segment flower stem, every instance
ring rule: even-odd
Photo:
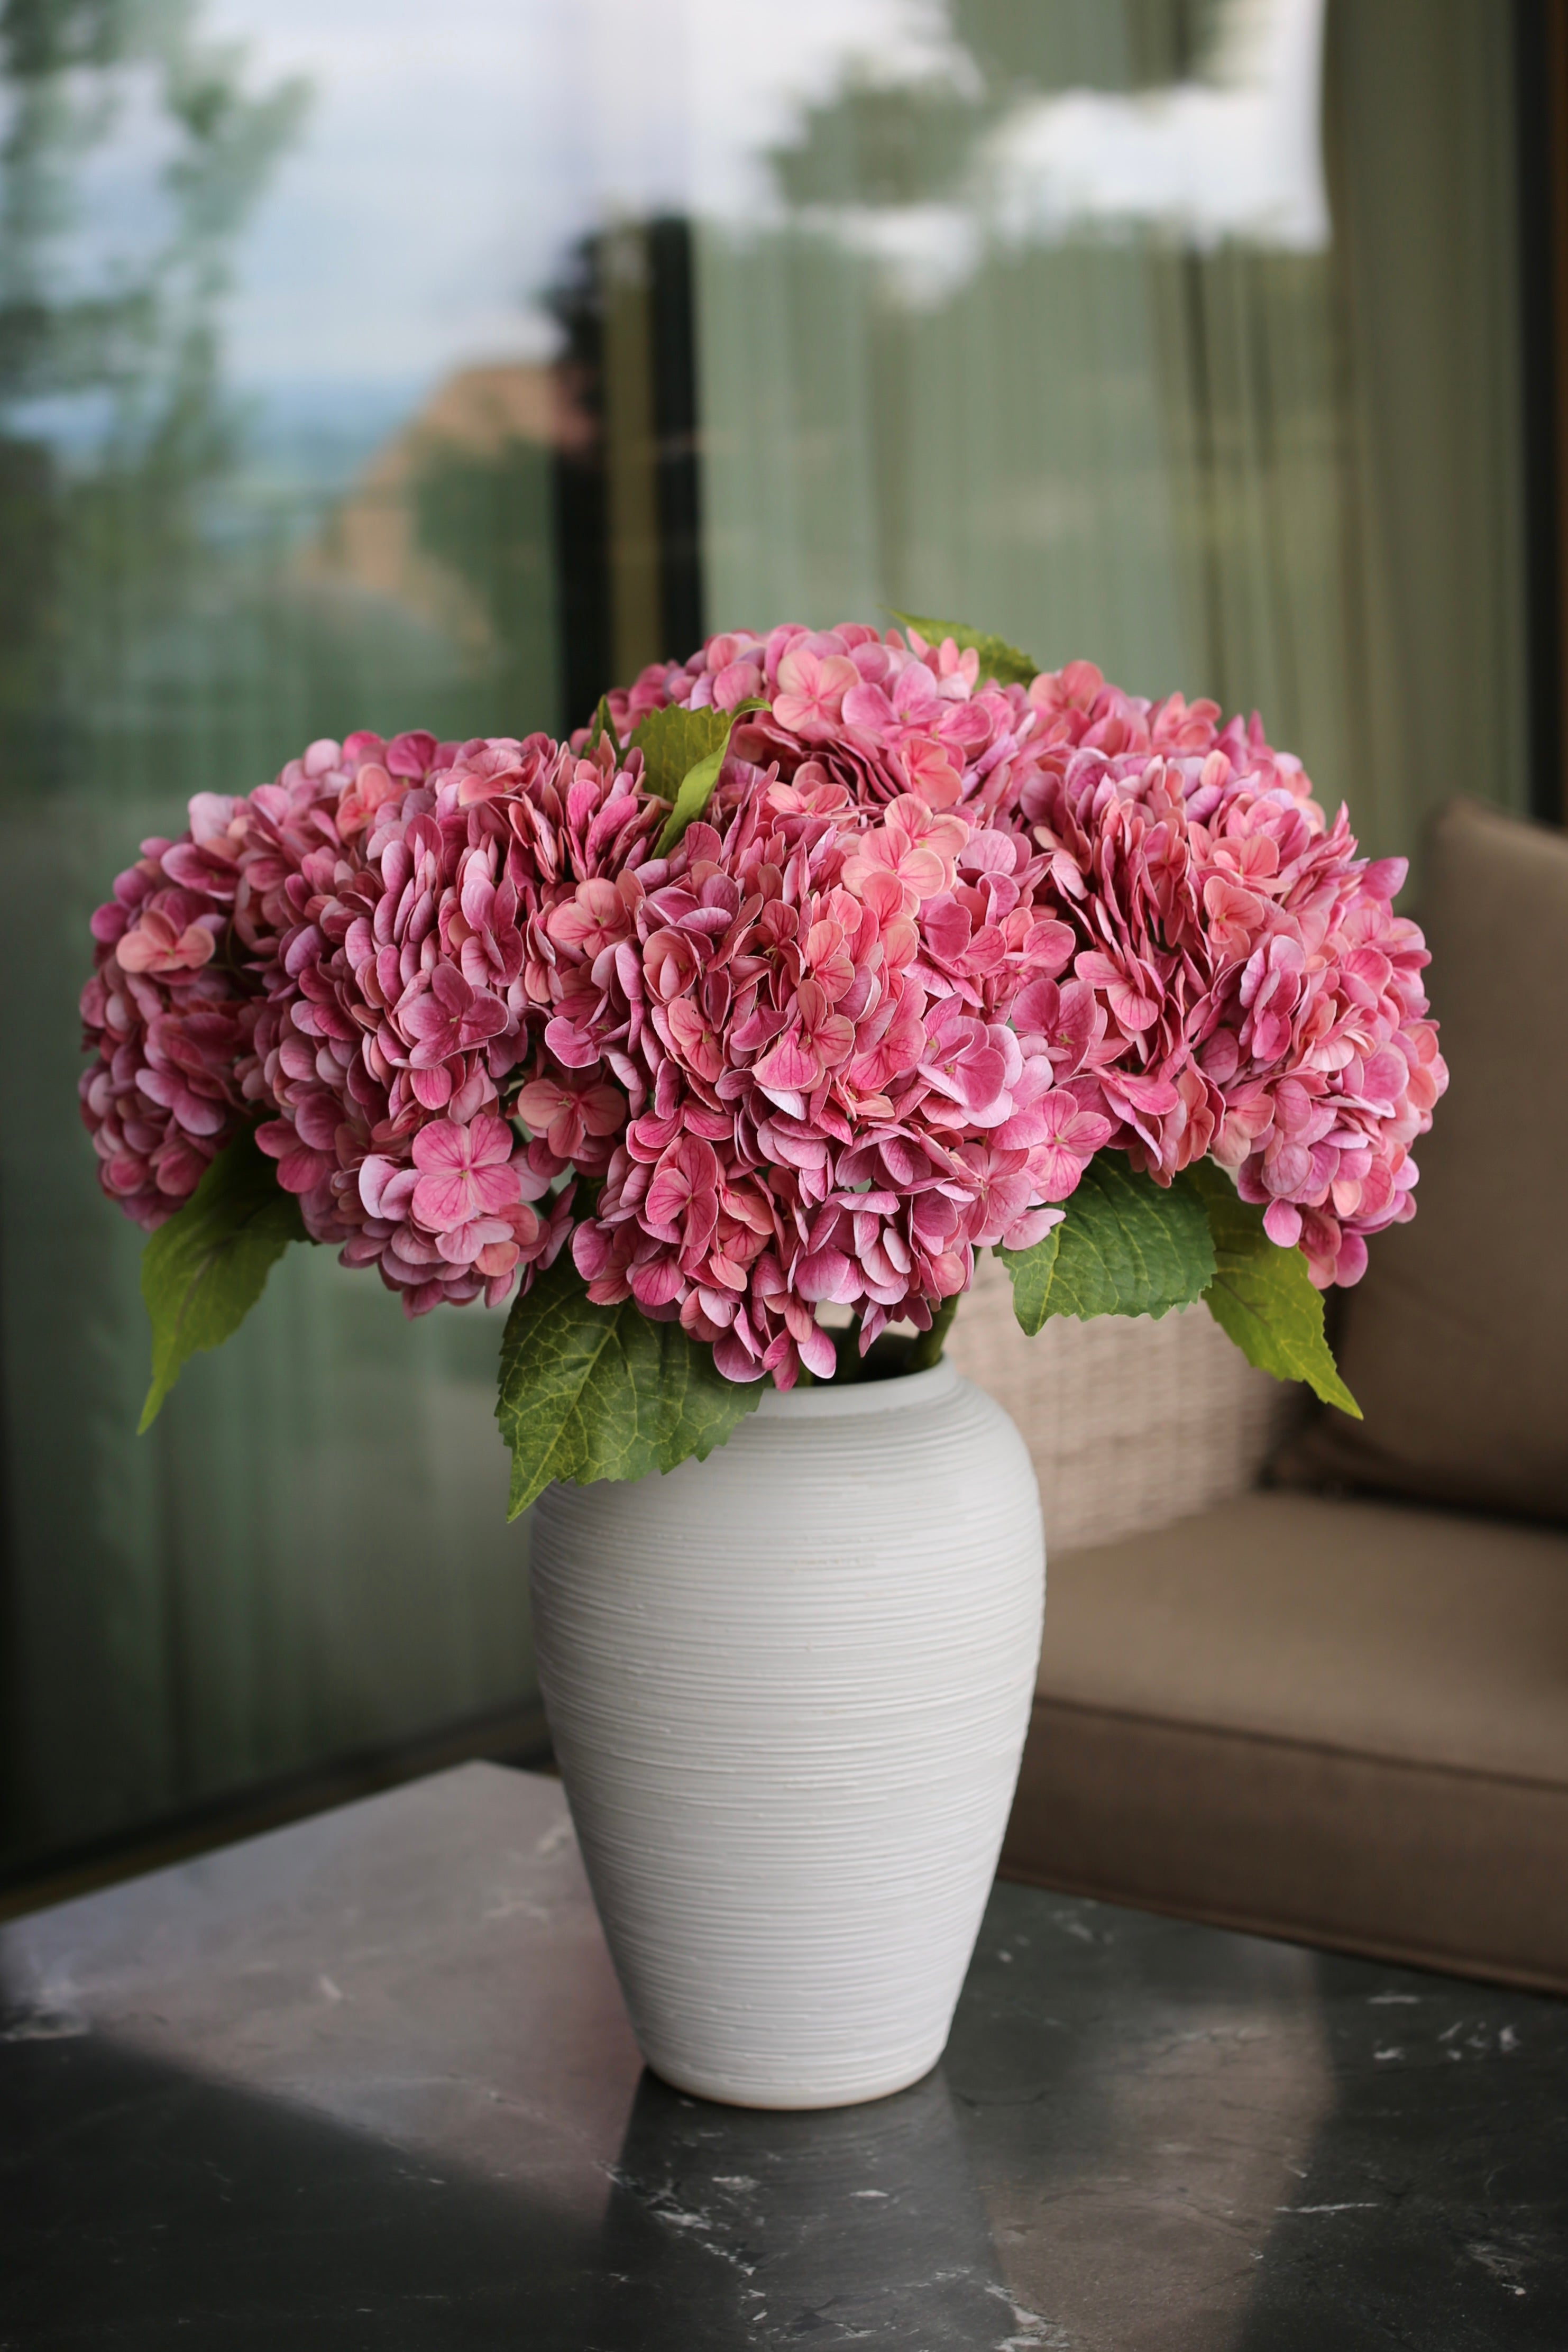
[[[836,1380],[839,1384],[852,1383],[863,1379],[863,1364],[858,1349],[862,1318],[856,1315],[846,1328],[833,1333],[838,1363]]]
[[[907,1361],[907,1372],[913,1373],[934,1368],[941,1359],[944,1342],[958,1307],[958,1295],[954,1295],[944,1301],[935,1315],[930,1328],[914,1339]]]

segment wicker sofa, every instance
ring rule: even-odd
[[[1198,1307],[1153,1323],[1053,1324],[1032,1344],[1012,1327],[1004,1285],[989,1277],[955,1328],[954,1353],[1019,1420],[1040,1467],[1051,1561],[1046,1638],[1032,1727],[1002,1866],[1007,1874],[1054,1887],[1506,1981],[1568,1991],[1568,838],[1460,803],[1438,820],[1424,875],[1422,909],[1453,1086],[1422,1151],[1421,1215],[1378,1240],[1366,1280],[1341,1302],[1339,1359],[1367,1418],[1298,1420],[1291,1393],[1247,1368]]]

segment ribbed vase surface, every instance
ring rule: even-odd
[[[588,1873],[640,2044],[650,2066],[677,2088],[735,2104],[769,2107],[831,2106],[884,2095],[922,2076],[941,2054],[995,1869],[1028,1723],[1041,1633],[1045,1562],[1038,1495],[1027,1449],[1002,1409],[946,1365],[901,1380],[767,1394],[722,1450],[661,1477],[549,1490],[536,1511],[531,1564],[535,1628],[545,1703]]]

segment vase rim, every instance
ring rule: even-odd
[[[759,1401],[758,1412],[769,1418],[807,1419],[887,1413],[939,1401],[956,1391],[961,1379],[955,1365],[945,1356],[930,1370],[901,1376],[841,1386],[829,1382],[797,1387],[783,1393],[768,1386]]]

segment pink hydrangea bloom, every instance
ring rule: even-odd
[[[974,652],[850,625],[723,636],[609,698],[618,734],[668,701],[743,711],[708,815],[664,858],[639,756],[535,737],[439,744],[427,734],[323,740],[244,800],[199,794],[181,841],[151,840],[95,918],[83,1099],[106,1190],[149,1228],[177,1208],[241,1120],[250,1120],[313,1236],[379,1272],[411,1313],[506,1295],[554,1259],[573,1222],[570,1174],[603,1182],[572,1244],[592,1297],[683,1322],[734,1380],[833,1369],[818,1310],[831,1301],[858,1313],[864,1347],[894,1318],[921,1327],[970,1279],[977,1247],[1024,1246],[1050,1229],[1096,1150],[1113,1147],[1162,1184],[1206,1153],[1228,1168],[1280,1245],[1301,1247],[1319,1285],[1358,1279],[1369,1234],[1414,1213],[1412,1149],[1447,1081],[1422,987],[1421,934],[1391,911],[1404,865],[1360,859],[1343,812],[1329,826],[1299,763],[1210,703],[1129,698],[1085,662],[1007,688],[981,678]]]
[[[1030,907],[1042,860],[1019,830],[991,829],[905,793],[870,815],[823,782],[808,808],[790,784],[755,774],[718,824],[692,824],[668,864],[623,877],[632,918],[612,950],[595,960],[573,1012],[573,1052],[595,1052],[628,1091],[632,1117],[595,1207],[574,1234],[574,1257],[598,1302],[625,1299],[709,1342],[726,1377],[791,1385],[801,1364],[830,1376],[835,1352],[817,1310],[831,1300],[861,1315],[862,1349],[894,1318],[928,1328],[935,1307],[969,1285],[978,1246],[1027,1246],[1060,1220],[1062,1198],[1112,1129],[1055,1087],[1049,1052],[1027,1049],[1008,1022],[1014,1001],[1061,971],[1074,944],[1071,929]],[[821,670],[800,673],[802,693],[821,687]]]
[[[237,1075],[246,983],[220,953],[234,914],[243,835],[235,802],[204,793],[192,802],[192,828],[180,841],[149,838],[137,863],[116,877],[113,897],[93,914],[94,970],[80,996],[85,1047],[95,1058],[79,1080],[82,1117],[94,1142],[102,1190],[148,1231],[155,1229],[188,1198],[207,1165],[235,1132],[241,1101]]]
[[[1414,1213],[1414,1143],[1448,1080],[1418,976],[1427,959],[1418,929],[1391,912],[1404,862],[1359,860],[1343,812],[1329,828],[1299,761],[1270,746],[1257,719],[1223,723],[1216,703],[1129,697],[1086,661],[1036,677],[1028,688],[980,680],[975,653],[847,624],[818,634],[793,625],[712,638],[683,665],[653,665],[609,703],[619,730],[666,703],[727,708],[760,696],[769,709],[737,720],[716,807],[721,818],[768,764],[803,811],[883,807],[906,792],[986,826],[998,842],[1021,827],[1043,854],[1030,889],[1033,905],[1071,926],[1070,969],[1028,992],[1011,1016],[1025,1052],[1049,1054],[1057,1088],[1159,1182],[1209,1152],[1233,1171],[1243,1197],[1264,1204],[1272,1238],[1301,1248],[1319,1286],[1360,1278],[1367,1234]],[[990,919],[985,904],[936,914],[931,953],[971,926],[979,941]]]
[[[1144,705],[1105,685],[1090,664],[1033,681],[1028,697],[1045,722],[1012,771],[1017,809],[1049,861],[1044,900],[1075,926],[1079,942],[1068,981],[1040,1015],[1073,1024],[1081,1058],[1069,1082],[1085,1106],[1113,1119],[1112,1143],[1161,1181],[1207,1153],[1229,1170],[1279,1244],[1301,1247],[1318,1286],[1356,1282],[1366,1265],[1365,1236],[1415,1213],[1412,1150],[1448,1080],[1419,976],[1428,959],[1418,928],[1391,911],[1406,862],[1361,860],[1343,810],[1327,826],[1299,761],[1269,747],[1257,719],[1221,726],[1212,703]]]
[[[346,1264],[375,1265],[412,1314],[483,1296],[494,1304],[554,1258],[570,1224],[570,1193],[547,1197],[567,1169],[601,1170],[626,1111],[624,1092],[553,1067],[538,1039],[571,995],[578,941],[559,960],[547,919],[579,886],[642,855],[664,812],[608,755],[582,761],[542,737],[439,744],[429,734],[321,740],[244,800],[199,795],[181,843],[152,842],[94,919],[97,969],[82,1003],[95,1059],[82,1090],[106,1188],[150,1228],[187,1198],[208,1160],[247,1118],[317,1240],[340,1242]],[[529,1097],[537,1133],[530,1146],[502,1115],[502,1095],[524,1090],[533,1053],[549,1107]]]
[[[848,623],[822,633],[784,624],[762,638],[734,632],[710,639],[683,665],[653,664],[628,690],[612,690],[607,700],[622,740],[647,711],[667,706],[728,709],[760,697],[769,707],[737,719],[726,782],[739,790],[749,769],[772,769],[809,798],[822,783],[843,788],[856,803],[879,804],[910,793],[937,810],[963,803],[990,810],[1006,797],[1013,758],[1040,723],[1022,689],[979,678],[977,654],[952,643],[928,647],[919,636]]]
[[[255,832],[270,845],[264,992],[241,1077],[247,1099],[273,1114],[256,1130],[316,1239],[340,1242],[345,1265],[375,1266],[412,1315],[482,1297],[494,1305],[554,1259],[570,1225],[570,1192],[550,1193],[562,1173],[601,1171],[627,1110],[623,1089],[576,1078],[570,1055],[581,961],[591,961],[617,934],[620,869],[643,858],[665,811],[603,749],[589,759],[537,736],[437,746],[430,737],[404,737],[384,759],[375,739],[353,738],[323,766],[307,766],[253,796]],[[519,1098],[534,1140],[521,1139],[505,1114]]]
[[[103,1187],[140,1224],[152,1231],[179,1207],[257,1098],[246,1081],[266,962],[293,919],[283,887],[324,839],[318,809],[355,790],[355,774],[369,792],[393,790],[387,768],[406,778],[421,773],[436,750],[433,738],[360,736],[343,747],[323,739],[286,768],[277,782],[245,798],[199,793],[190,803],[190,827],[178,840],[147,840],[140,862],[116,879],[114,897],[92,917],[95,973],[83,991],[84,1046],[97,1057],[79,1082],[84,1117],[99,1153]]]

